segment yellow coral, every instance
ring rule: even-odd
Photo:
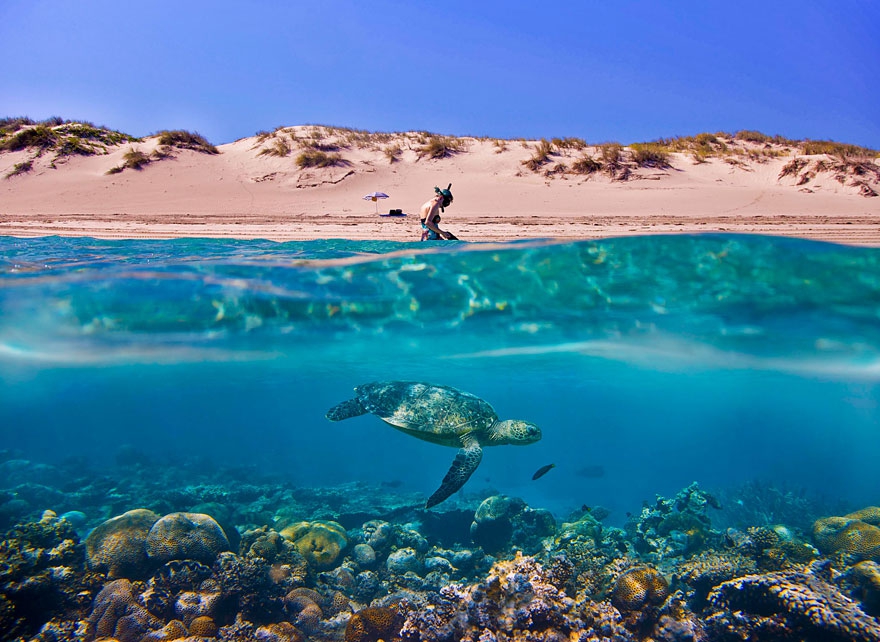
[[[195,637],[215,637],[218,631],[218,627],[211,616],[200,616],[195,618],[194,618],[189,627],[189,635]]]
[[[146,552],[145,545],[146,539],[151,528],[159,519],[159,515],[147,509],[135,509],[103,522],[88,535],[85,542],[88,565],[93,571],[106,572],[111,578],[124,577],[131,579],[139,579],[148,575],[151,565]]]
[[[880,507],[874,506],[871,506],[864,508],[846,515],[843,517],[850,519],[854,519],[876,526],[880,526]]]
[[[154,523],[145,541],[147,555],[158,563],[164,563],[176,559],[192,559],[208,564],[213,563],[219,553],[230,549],[229,543],[222,529],[216,521],[208,515],[198,513],[179,512],[166,515]]]
[[[668,582],[657,570],[651,567],[644,566],[630,569],[619,576],[611,592],[611,602],[620,611],[633,611],[640,610],[647,606],[656,606],[663,603],[668,595]]]
[[[861,559],[880,557],[880,528],[860,520],[843,517],[830,517],[817,520],[813,527],[813,537],[819,549],[825,554],[841,553],[852,554]]]
[[[395,631],[395,617],[397,612],[394,608],[386,607],[367,607],[353,614],[346,628],[344,638],[345,642],[376,642],[381,639],[387,640],[397,635],[400,631]]]
[[[347,546],[348,542],[345,530],[340,524],[332,521],[317,521],[311,522],[306,521],[293,524],[283,529],[280,534],[294,544],[298,551],[308,562],[310,566],[320,570],[333,568],[338,560],[343,549]]]

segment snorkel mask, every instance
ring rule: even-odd
[[[450,190],[452,183],[450,183],[446,189],[441,189],[435,186],[434,190],[436,194],[441,195],[443,199],[441,207],[441,211],[445,211],[445,207],[447,207],[451,204],[453,200],[453,196]]]

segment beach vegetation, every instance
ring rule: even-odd
[[[507,145],[507,141],[500,139],[494,139],[493,144],[495,148],[495,153],[502,153],[508,149]]]
[[[820,155],[824,154],[842,159],[847,159],[874,158],[878,157],[878,151],[851,144],[839,143],[834,141],[812,140],[806,140],[801,145],[801,150],[804,155]]]
[[[550,162],[552,156],[557,152],[552,142],[542,138],[534,147],[533,154],[530,158],[521,163],[532,171],[537,171],[544,165]]]
[[[150,156],[152,160],[163,160],[165,159],[174,158],[173,153],[173,149],[168,146],[157,146],[153,151]]]
[[[758,131],[748,130],[741,130],[735,133],[735,138],[742,141],[759,144],[767,144],[773,142],[773,138],[770,136]]]
[[[67,136],[62,138],[56,148],[57,157],[61,157],[78,155],[87,156],[96,154],[96,148],[77,136]]]
[[[298,155],[295,162],[302,169],[315,167],[320,168],[342,165],[346,163],[340,154],[336,153],[329,153],[313,148],[308,148]]]
[[[158,144],[164,146],[172,147],[180,149],[187,149],[202,153],[211,154],[219,154],[219,150],[202,136],[196,132],[189,132],[185,130],[163,130],[158,133]]]
[[[462,144],[458,139],[449,137],[436,135],[430,135],[417,150],[419,159],[426,157],[430,159],[440,159],[453,156],[465,150]]]
[[[664,146],[659,143],[635,143],[630,146],[633,161],[639,167],[649,167],[661,169],[669,168],[671,166],[669,162],[669,155]]]
[[[580,138],[572,137],[568,137],[564,138],[553,138],[550,143],[556,148],[561,150],[564,149],[582,150],[587,147],[586,141]]]
[[[18,163],[16,163],[13,167],[5,176],[6,179],[9,179],[15,176],[21,175],[31,171],[33,168],[33,160],[28,160]]]
[[[258,154],[260,156],[267,156],[286,157],[291,153],[291,149],[290,145],[284,137],[275,137],[272,143],[267,147],[261,150]]]
[[[111,175],[120,173],[126,169],[141,170],[152,161],[151,157],[143,152],[132,147],[123,156],[123,163],[108,170],[106,174]]]
[[[586,154],[574,161],[571,166],[571,171],[576,174],[589,175],[598,172],[602,169],[602,163],[591,156]]]
[[[399,161],[402,153],[402,147],[398,144],[388,146],[383,149],[383,153],[388,160],[390,164],[392,164]]]
[[[26,117],[6,117],[4,118],[0,118],[0,138],[11,135],[23,128],[29,126],[36,124],[34,121]]]
[[[36,148],[41,151],[48,149],[55,145],[58,138],[54,131],[49,127],[45,125],[37,125],[19,130],[5,140],[0,143],[0,150],[7,151],[19,151],[30,148]]]
[[[123,156],[124,163],[123,164],[124,167],[136,170],[140,170],[145,166],[151,162],[151,158],[141,151],[131,148]]]
[[[778,177],[780,179],[786,177],[796,177],[804,167],[808,164],[808,160],[803,158],[798,157],[793,159],[784,166],[783,167]]]

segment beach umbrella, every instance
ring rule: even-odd
[[[376,212],[378,215],[378,199],[385,199],[390,196],[382,192],[373,192],[368,194],[363,197],[364,200],[372,200],[376,205]]]

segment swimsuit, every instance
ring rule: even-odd
[[[440,236],[433,230],[427,227],[425,220],[422,220],[421,225],[423,229],[421,237],[421,241],[432,240],[441,240]]]

